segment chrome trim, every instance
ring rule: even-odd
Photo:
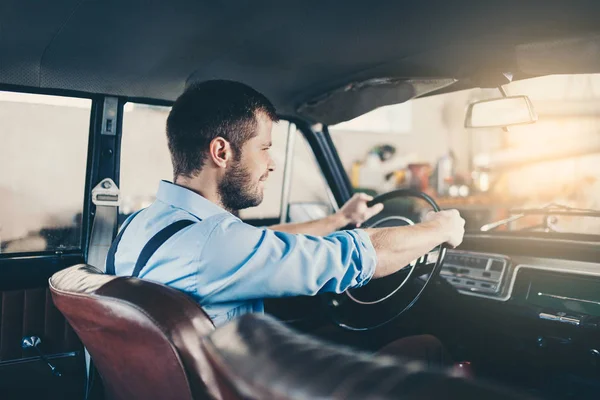
[[[459,293],[472,296],[498,300],[502,298],[501,295],[506,286],[504,283],[506,276],[510,273],[509,271],[512,265],[511,259],[505,255],[493,253],[484,253],[459,250],[448,250],[448,253],[440,274],[444,273],[444,267],[448,265],[452,266],[468,268],[470,267],[453,264],[448,264],[448,255],[459,255],[463,254],[470,257],[487,258],[488,262],[484,271],[489,271],[493,260],[498,260],[503,262],[503,269],[498,280],[489,280],[483,277],[481,278],[468,275],[452,275],[442,274],[445,276],[449,276],[464,279],[472,279],[489,283],[493,283],[498,285],[498,289],[493,294],[477,288],[461,289],[463,288],[457,289]],[[450,280],[448,283],[454,286]]]
[[[600,302],[596,301],[587,300],[583,299],[579,299],[570,297],[562,296],[547,294],[540,292],[538,292],[537,296],[541,296],[553,298],[564,300],[570,300],[578,302],[588,303],[591,304],[600,305]]]
[[[539,313],[539,318],[541,319],[558,322],[571,324],[572,325],[579,326],[581,321],[580,320],[580,319],[563,315],[558,315],[546,313],[541,312],[543,313]]]
[[[469,232],[464,235],[465,239],[471,238],[472,239],[483,239],[506,240],[513,240],[517,239],[520,241],[531,241],[538,242],[542,241],[546,243],[561,243],[568,244],[587,245],[596,246],[600,245],[600,241],[585,241],[570,239],[547,238],[531,237],[516,237],[515,235],[505,234],[497,234],[493,235],[484,233],[474,232]]]
[[[0,361],[0,366],[4,366],[24,363],[31,362],[40,361],[44,360],[39,356],[34,356],[32,357],[26,357],[18,359],[13,359],[4,361]],[[75,357],[81,352],[76,351],[75,352],[71,352],[55,354],[51,354],[45,357],[49,360],[53,360],[66,358]]]
[[[352,295],[348,289],[345,293],[350,299],[356,303],[364,305],[370,305],[377,304],[384,301],[388,299],[396,293],[397,293],[399,289],[403,287],[412,275],[416,267],[416,263],[412,262],[414,263],[408,264],[411,265],[411,269],[409,273],[402,283],[399,286],[386,296],[380,299],[373,301],[364,301],[357,299]],[[405,267],[400,270],[405,268]]]
[[[541,319],[555,321],[557,321],[561,318],[557,315],[545,313],[539,313],[539,318]]]
[[[596,264],[577,261],[545,259],[541,262],[548,263],[558,263],[562,264],[566,263],[577,264],[583,267],[588,267],[589,269],[576,267],[570,268],[560,266],[543,265],[545,266],[532,265],[531,263],[539,260],[529,257],[518,257],[528,262],[526,263],[519,263],[513,270],[509,272],[510,277],[508,279],[506,283],[506,294],[503,296],[485,296],[478,294],[468,292],[460,291],[461,294],[480,297],[484,297],[498,301],[506,301],[511,298],[517,276],[519,271],[524,268],[543,271],[564,273],[574,275],[581,275],[595,277],[600,277],[600,265]]]
[[[580,324],[580,320],[575,318],[565,317],[560,317],[559,323],[560,322],[567,323],[573,325],[579,326]]]
[[[526,215],[524,214],[517,214],[517,215],[494,222],[486,224],[480,227],[480,231],[485,232],[487,232],[505,224],[513,222],[518,220],[524,217]]]
[[[474,277],[470,275],[460,274],[462,273],[456,273],[441,271],[440,274],[441,276],[459,279],[469,279],[478,281],[486,283],[499,284],[500,282],[496,280],[490,278],[482,277]]]
[[[283,224],[287,222],[289,203],[291,191],[291,181],[293,166],[293,161],[296,133],[297,132],[295,124],[289,122],[286,145],[286,155],[284,167],[284,174],[280,207],[280,224]]]
[[[390,220],[400,220],[407,223],[409,225],[416,225],[413,221],[406,217],[402,216],[391,216],[387,217],[377,221],[373,224],[368,226],[370,228],[374,228],[383,223]]]
[[[539,266],[524,264],[519,264],[515,269],[512,275],[507,295],[499,300],[506,301],[512,296],[512,294],[518,273],[521,269],[525,268],[544,271],[565,273],[569,274],[573,274],[591,276],[600,277],[600,269],[594,272],[590,271],[584,271],[575,269],[571,269],[559,268],[547,266]]]

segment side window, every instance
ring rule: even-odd
[[[159,181],[163,179],[172,181],[172,166],[167,144],[166,129],[166,121],[171,107],[146,105],[134,103],[126,103],[124,109],[121,149],[120,180],[121,199],[120,216],[120,223],[127,216],[140,209],[149,206],[155,199]]]
[[[91,100],[78,98],[7,92],[0,91],[0,253],[6,253],[75,250],[81,247],[83,209],[91,106]]]
[[[122,202],[120,209],[120,218],[121,222],[130,214],[154,202],[159,180],[163,179],[172,181],[172,165],[167,145],[166,130],[166,121],[171,107],[154,106],[132,103],[127,103],[124,109],[120,183]],[[316,203],[320,209],[328,209],[330,203],[327,186],[310,147],[300,132],[296,131],[293,165],[291,180],[290,202],[314,209]],[[289,122],[283,120],[273,126],[271,155],[277,167],[266,182],[263,201],[258,207],[240,210],[239,217],[246,220],[280,219],[287,141]],[[294,207],[296,217],[305,220],[309,214],[317,218],[325,211],[319,210],[316,214],[311,210],[299,212],[304,216],[299,217],[298,209]]]
[[[303,222],[324,217],[333,212],[329,188],[325,180],[311,148],[299,129],[293,132],[293,150],[291,164],[291,168],[287,216],[287,222]],[[281,206],[283,191],[289,122],[281,121],[273,128],[273,145],[270,152],[276,164],[276,171],[271,174],[266,182],[263,201],[259,206],[240,211],[240,217],[245,220],[252,219],[278,219],[281,215]]]
[[[172,166],[167,144],[166,129],[166,123],[171,107],[155,106],[133,103],[127,103],[124,110],[123,125],[123,134],[121,148],[121,164],[120,185],[122,201],[120,209],[120,218],[121,222],[130,214],[149,205],[154,201],[159,181],[163,179],[172,181]],[[271,150],[273,158],[278,166],[266,182],[264,200],[260,206],[240,211],[240,217],[244,219],[260,219],[279,218],[280,212],[281,192],[287,133],[289,125],[288,121],[281,121],[273,127],[273,145]]]
[[[288,212],[287,220],[290,222],[304,222],[317,219],[322,218],[334,212],[332,205],[335,203],[329,187],[322,173],[321,169],[309,144],[299,129],[296,133],[296,137],[293,158],[293,168],[291,176]]]
[[[256,220],[267,219],[275,219],[280,217],[280,213],[285,160],[286,156],[286,148],[289,126],[289,122],[282,120],[273,125],[272,138],[272,145],[270,153],[276,165],[275,171],[271,173],[265,183],[263,201],[259,206],[243,210],[240,210],[239,217],[244,220],[252,219]]]

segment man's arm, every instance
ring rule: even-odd
[[[417,225],[386,228],[366,229],[377,255],[377,265],[372,278],[388,276],[396,272],[442,243],[447,243],[452,247],[457,247],[462,241],[464,234],[464,222],[457,210],[450,210],[437,213],[431,213],[427,215],[424,222]]]
[[[414,226],[374,229],[360,229],[335,232],[325,237],[302,235],[294,235],[269,229],[253,227],[223,213],[206,238],[206,232],[196,235],[203,244],[198,259],[198,272],[202,277],[197,288],[198,295],[205,304],[212,304],[287,296],[312,295],[321,292],[341,292],[364,284],[373,277],[382,277],[395,272],[441,243],[446,242],[456,247],[462,239],[464,224],[457,211],[444,211],[427,215],[424,222]],[[193,229],[201,229],[203,224],[194,224]]]
[[[383,204],[378,204],[371,207],[367,207],[367,202],[374,198],[363,193],[357,193],[336,213],[332,215],[318,220],[301,223],[293,223],[270,226],[269,229],[277,231],[295,234],[301,234],[317,236],[325,236],[342,228],[352,223],[358,227],[364,222],[380,212],[383,208]]]

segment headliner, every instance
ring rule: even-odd
[[[216,78],[234,79],[247,83],[266,94],[283,115],[298,115],[297,109],[303,103],[348,83],[376,77],[452,77],[461,81],[452,89],[495,84],[495,79],[501,72],[512,71],[518,79],[541,74],[522,70],[516,56],[515,45],[595,33],[600,6],[599,1],[453,1],[350,1],[304,0],[284,1],[248,0],[243,1],[143,0],[100,1],[90,0],[3,0],[0,4],[0,83],[36,88],[68,90],[171,101],[181,93],[187,82]],[[600,70],[596,62],[587,69]]]

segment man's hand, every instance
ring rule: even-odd
[[[431,222],[439,224],[439,228],[443,233],[445,235],[447,244],[454,248],[458,247],[462,242],[465,231],[465,220],[462,218],[457,210],[445,210],[447,211],[433,212],[429,212],[424,218],[423,222]]]
[[[358,227],[367,220],[380,212],[383,208],[383,204],[378,204],[371,207],[367,207],[367,202],[374,198],[363,193],[359,193],[354,195],[338,212],[322,219],[303,223],[295,223],[276,225],[270,227],[270,229],[294,234],[302,234],[309,235],[324,236],[345,227],[350,224],[354,224]]]
[[[373,200],[373,197],[363,193],[358,193],[345,203],[338,213],[344,217],[348,224],[353,224],[359,227],[363,223],[383,210],[384,206],[380,203],[370,207],[367,206],[367,202]]]
[[[377,255],[377,266],[373,277],[377,278],[391,275],[440,244],[445,243],[453,247],[459,246],[463,239],[465,222],[456,209],[438,212],[429,212],[420,224],[385,228],[365,229],[366,233],[369,235]]]

